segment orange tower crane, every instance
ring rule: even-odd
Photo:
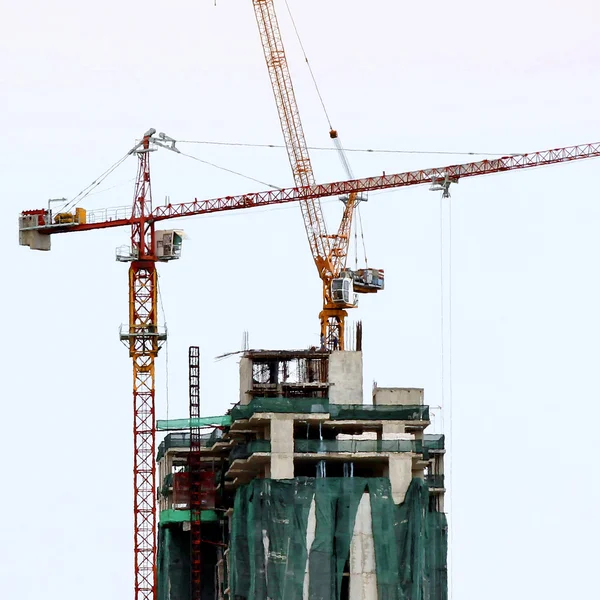
[[[374,293],[383,289],[384,282],[383,271],[378,269],[365,269],[354,272],[346,268],[347,258],[354,212],[359,200],[357,192],[351,192],[344,200],[345,206],[337,234],[328,235],[319,199],[301,199],[300,206],[313,258],[322,282],[323,307],[319,315],[321,334],[321,343],[330,349],[344,349],[345,317],[349,308],[357,307],[357,293]],[[302,125],[273,0],[253,0],[253,5],[286,147],[296,186],[313,186],[315,180]],[[337,132],[331,128],[330,135],[337,142]],[[346,165],[340,144],[336,144]]]
[[[159,327],[157,309],[157,280],[156,263],[178,259],[181,253],[182,237],[179,230],[157,231],[156,223],[170,219],[293,202],[301,203],[326,197],[355,194],[378,190],[426,184],[447,194],[449,186],[464,178],[562,163],[600,156],[600,142],[450,166],[324,184],[303,186],[206,200],[152,207],[150,173],[150,151],[159,147],[174,148],[174,141],[151,128],[129,153],[137,155],[139,165],[133,206],[89,211],[80,208],[54,213],[49,203],[48,208],[23,211],[19,219],[19,244],[38,250],[50,250],[51,235],[126,226],[131,227],[131,247],[117,252],[117,260],[129,263],[129,325],[120,331],[121,340],[127,344],[133,364],[134,444],[134,546],[135,600],[154,600],[156,596],[155,409],[155,360],[161,345],[166,338],[166,330]]]

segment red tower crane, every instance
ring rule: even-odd
[[[464,178],[562,163],[600,156],[600,142],[450,166],[323,184],[315,184],[276,190],[152,207],[149,152],[157,147],[172,147],[175,141],[150,129],[129,153],[137,155],[139,165],[133,205],[117,209],[89,211],[79,208],[54,214],[51,208],[22,211],[19,220],[19,244],[38,250],[50,250],[51,235],[126,226],[131,227],[131,248],[117,253],[117,259],[129,263],[129,325],[120,332],[121,340],[127,344],[133,364],[134,444],[134,559],[136,600],[154,600],[156,594],[155,413],[155,360],[167,331],[158,327],[156,263],[180,258],[182,239],[178,230],[160,231],[155,229],[156,224],[169,219],[292,202],[305,202],[325,197],[355,194],[378,190],[428,184],[447,195],[449,186]]]

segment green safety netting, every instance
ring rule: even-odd
[[[296,413],[309,414],[320,413],[329,414],[332,420],[375,420],[379,419],[396,420],[429,420],[429,407],[425,405],[376,405],[360,404],[350,405],[330,404],[328,399],[306,398],[283,398],[255,397],[246,405],[237,405],[231,409],[230,413],[232,421],[249,418],[256,413]]]
[[[443,450],[445,447],[445,436],[442,434],[424,434],[423,439],[423,443],[425,448],[429,450]]]
[[[328,403],[327,399],[310,398],[254,397],[247,406],[239,404],[233,407],[230,412],[232,421],[249,418],[255,413],[275,412],[276,413],[300,413],[304,414],[321,413],[328,413]]]
[[[335,420],[414,420],[429,421],[429,406],[425,405],[375,405],[361,404],[353,405],[329,404],[329,411],[331,418]]]
[[[159,600],[175,600],[176,594],[170,593],[174,590],[190,590],[190,550],[189,533],[185,532],[180,528],[160,527],[158,534],[157,587],[157,595]],[[187,600],[190,595],[188,591],[187,596],[179,595],[180,600]]]
[[[157,600],[191,600],[190,533],[179,526],[164,526],[159,529],[158,536],[157,587]],[[217,545],[206,543],[202,546],[201,581],[201,598],[208,600],[215,600],[215,570],[217,562]],[[207,523],[203,525],[202,535],[203,539],[213,541],[218,543],[221,539],[221,529],[219,523]]]
[[[181,419],[157,420],[156,425],[156,430],[180,430],[189,429],[193,427],[227,426],[231,425],[231,417],[227,415],[225,416],[218,416],[189,419]]]
[[[191,519],[191,510],[171,509],[166,509],[161,511],[160,510],[159,523],[162,526],[168,525],[174,523],[180,523],[189,522]],[[202,510],[200,516],[201,522],[213,522],[218,520],[218,515],[216,511],[212,510]]]
[[[402,505],[394,505],[389,478],[297,478],[292,480],[256,480],[238,489],[235,500],[230,546],[231,556],[231,598],[235,600],[303,600],[306,573],[308,573],[308,600],[340,600],[357,510],[363,493],[370,493],[378,600],[447,600],[447,525],[444,513],[429,512],[429,491],[426,483],[419,478],[412,481]],[[313,543],[307,548],[308,516],[314,498],[316,521]]]

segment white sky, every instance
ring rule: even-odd
[[[89,3],[55,0],[3,4],[3,34],[0,38],[0,88],[4,141],[0,150],[5,218],[0,221],[5,288],[1,308],[7,340],[3,352],[4,485],[0,500],[0,598],[125,599],[132,598],[131,366],[116,333],[127,317],[127,267],[114,262],[114,248],[128,241],[126,229],[55,237],[50,254],[17,247],[17,214],[24,209],[45,207],[48,197],[73,196],[127,151],[150,126],[179,139],[280,143],[281,137],[250,1],[142,1]],[[463,181],[452,189],[453,596],[457,600],[588,597],[595,584],[600,486],[594,460],[600,413],[597,386],[600,327],[598,161]],[[383,0],[289,0],[335,127],[348,147],[501,152],[522,152],[598,140],[598,6],[591,0],[505,0],[501,5],[468,0],[399,3]],[[182,261],[159,268],[168,327],[169,417],[187,415],[187,346],[201,345],[203,414],[222,414],[237,397],[236,359],[213,363],[215,355],[238,349],[246,328],[253,347],[303,347],[318,340],[319,281],[311,261],[298,206],[178,221],[188,234]],[[424,386],[430,405],[442,403],[440,312],[440,198],[423,187],[372,196],[362,210],[370,264],[386,270],[386,292],[366,299],[352,317],[365,323],[365,385]],[[163,151],[152,156],[155,203],[168,194],[174,202],[259,190],[264,187]],[[284,151],[181,145],[189,153],[280,186],[292,183]],[[328,146],[327,126],[281,0],[278,8],[308,142]],[[465,161],[467,157],[350,154],[357,177]],[[118,186],[83,202],[89,208],[130,204],[136,165],[132,158],[105,183]],[[318,182],[345,178],[334,153],[312,153]],[[165,351],[158,364],[158,416],[167,417]],[[445,372],[445,424],[449,427],[450,376]],[[339,218],[339,205],[327,203],[330,224]]]

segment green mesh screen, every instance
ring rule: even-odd
[[[341,420],[374,420],[379,419],[402,420],[429,420],[429,407],[424,405],[370,405],[366,404],[346,405],[329,404],[328,399],[306,398],[280,398],[254,397],[248,405],[237,405],[231,409],[231,421],[250,418],[253,414],[269,412],[282,413],[301,413],[305,414],[318,413],[329,413],[332,419]]]
[[[445,436],[442,434],[424,434],[423,439],[423,443],[426,448],[430,450],[443,450],[445,446]]]
[[[181,526],[160,526],[158,534],[157,584],[157,600],[191,600],[190,532],[183,530]],[[201,583],[201,600],[215,600],[215,575],[217,559],[217,546],[213,543],[203,543],[202,552]],[[203,540],[220,542],[220,525],[216,523],[210,523],[203,526],[202,534]]]
[[[235,500],[231,540],[231,598],[235,600],[302,600],[305,576],[308,567],[308,600],[339,600],[359,503],[364,492],[370,494],[378,592],[378,600],[447,600],[446,576],[447,528],[445,514],[428,512],[429,496],[427,484],[418,478],[412,481],[403,504],[395,505],[392,498],[390,483],[388,478],[297,478],[293,480],[256,480],[238,489]],[[315,502],[316,529],[309,549],[306,542],[308,517],[313,497]]]
[[[161,527],[158,534],[157,595],[159,600],[189,600],[190,592],[190,548],[189,533],[183,531],[179,528]]]
[[[337,405],[329,404],[329,412],[333,420],[377,420],[381,419],[398,420],[429,420],[429,406],[425,405],[370,405],[366,404],[350,405]]]
[[[248,405],[237,405],[231,409],[230,413],[232,421],[249,418],[255,413],[275,412],[280,413],[328,413],[328,403],[326,399],[304,398],[283,398],[254,397]]]
[[[218,416],[189,419],[184,419],[156,420],[156,430],[188,430],[192,427],[225,426],[231,426],[231,417],[226,415],[227,416]]]

